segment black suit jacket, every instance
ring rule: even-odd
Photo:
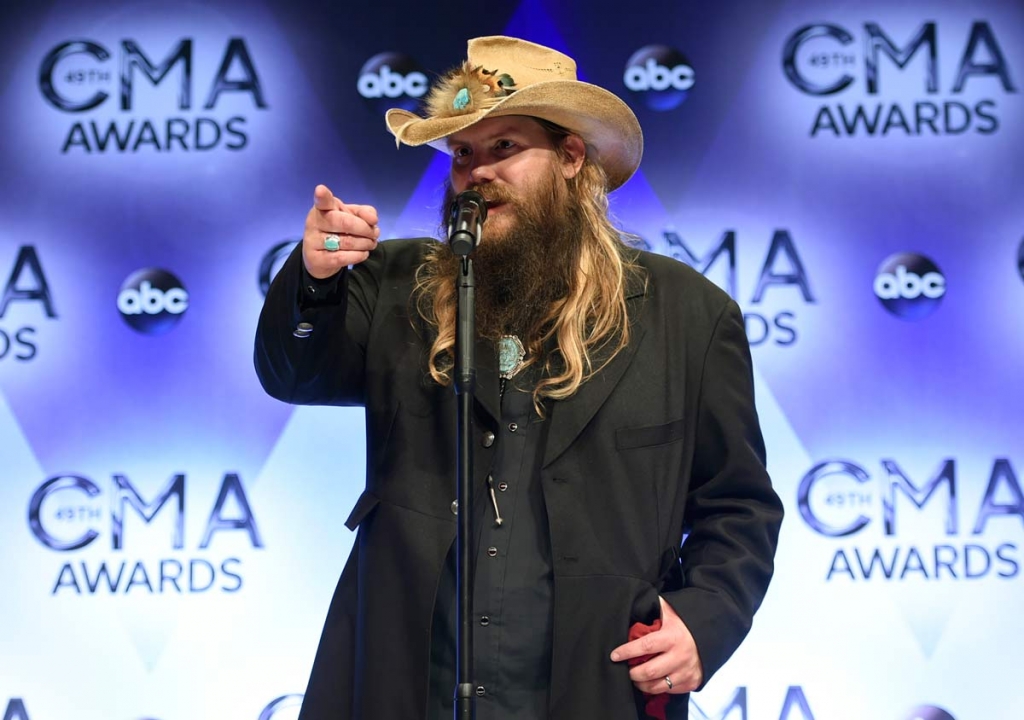
[[[707,679],[727,660],[747,633],[770,580],[783,508],[765,471],[763,442],[754,405],[750,353],[739,308],[727,295],[688,266],[655,254],[637,253],[645,277],[634,279],[626,292],[633,333],[629,345],[570,399],[553,403],[541,477],[550,533],[554,580],[554,628],[550,709],[552,718],[620,719],[637,716],[627,664],[610,662],[610,650],[624,642],[631,622],[656,618],[660,592],[693,633]],[[435,385],[425,373],[426,331],[409,303],[415,274],[428,240],[398,240],[381,243],[367,261],[342,274],[333,297],[311,305],[302,287],[301,255],[297,249],[273,283],[260,318],[255,347],[255,365],[266,392],[285,402],[366,406],[367,484],[346,524],[359,532],[329,610],[301,714],[302,720],[408,720],[425,716],[428,685],[429,637],[436,586],[454,536],[455,398],[452,389]],[[475,433],[498,432],[498,381],[492,350],[480,345]],[[482,488],[493,450],[481,443],[475,447],[474,476]],[[686,717],[687,696],[674,696],[669,717]],[[299,321],[314,326],[307,338],[292,334]]]

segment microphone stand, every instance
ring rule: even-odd
[[[450,210],[449,243],[453,253],[460,258],[458,277],[456,281],[458,298],[456,328],[454,389],[457,396],[456,485],[457,521],[456,554],[457,594],[456,605],[456,657],[455,720],[473,720],[475,716],[475,683],[473,679],[473,625],[472,602],[473,580],[473,501],[472,484],[473,458],[472,413],[476,382],[475,346],[476,340],[475,285],[471,255],[479,241],[487,210],[485,199],[476,190],[465,190],[456,197]]]
[[[456,197],[450,210],[449,243],[453,253],[460,258],[458,277],[456,281],[458,300],[457,306],[454,389],[457,396],[456,485],[457,501],[456,571],[457,579],[456,624],[456,657],[455,720],[473,720],[475,716],[475,684],[473,680],[473,625],[472,602],[473,580],[473,501],[472,484],[473,458],[472,413],[476,381],[475,347],[476,341],[475,285],[471,254],[478,244],[487,211],[485,199],[476,190],[465,190]]]
[[[455,720],[472,720],[475,716],[475,704],[473,674],[473,631],[472,612],[473,564],[472,541],[473,525],[471,521],[473,502],[471,477],[473,466],[472,411],[476,381],[475,346],[476,335],[475,318],[475,287],[472,262],[468,254],[461,256],[460,268],[457,284],[458,297],[454,388],[457,396],[457,534],[456,539],[457,567],[456,641],[457,647],[456,669]]]

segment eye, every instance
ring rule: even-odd
[[[472,153],[469,148],[465,146],[455,146],[452,151],[453,163],[458,164],[464,164]]]
[[[514,141],[507,139],[499,139],[495,144],[495,149],[499,151],[507,151],[512,149],[517,145]]]

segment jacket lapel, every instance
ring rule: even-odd
[[[631,276],[626,295],[628,313],[632,323],[630,342],[597,374],[581,385],[578,391],[570,398],[552,404],[549,433],[542,467],[547,467],[569,447],[604,403],[629,366],[644,335],[644,326],[637,321],[639,300],[645,296],[646,286],[644,279]]]

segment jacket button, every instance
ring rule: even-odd
[[[481,617],[480,621],[480,625],[485,627],[489,625],[490,621],[489,617],[485,615]]]
[[[497,554],[497,548],[492,546],[487,549],[487,553],[489,557],[495,557]]]
[[[505,492],[508,488],[508,483],[506,482],[499,482],[497,487],[500,492]]]
[[[482,445],[486,448],[490,448],[493,444],[495,440],[495,436],[493,432],[488,431],[483,434],[482,441]]]
[[[306,338],[313,332],[313,325],[307,322],[300,322],[293,331],[293,335],[298,338]]]
[[[518,430],[518,426],[517,423],[513,422],[508,425],[508,428],[510,432],[514,433]]]
[[[455,500],[451,503],[450,509],[453,515],[457,515],[458,513],[458,502],[459,501]]]
[[[477,686],[476,691],[475,691],[477,696],[484,696],[486,691],[484,686],[480,685],[482,686]]]

